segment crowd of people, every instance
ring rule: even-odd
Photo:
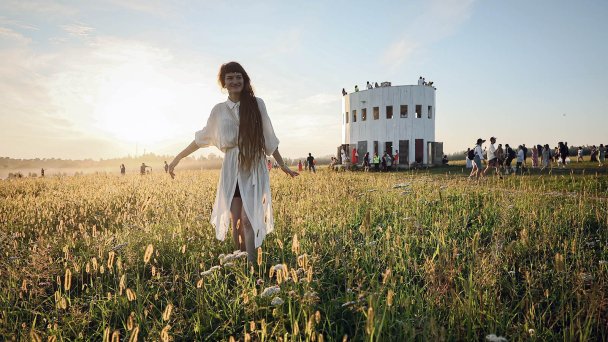
[[[399,152],[397,149],[394,155],[385,150],[381,156],[376,152],[371,156],[369,151],[364,154],[363,158],[360,158],[359,154],[356,148],[353,148],[349,155],[345,147],[340,150],[340,159],[333,157],[331,158],[330,169],[334,169],[335,166],[339,164],[345,165],[345,168],[352,169],[360,166],[364,172],[374,171],[379,172],[387,172],[397,168],[399,161]]]
[[[381,82],[381,84],[378,84],[378,82],[373,82],[367,81],[366,86],[367,90],[375,88],[385,87],[389,87],[391,86],[391,82]],[[421,85],[433,87],[436,91],[436,89],[434,86],[432,81],[427,82],[421,75],[418,81],[418,85]],[[342,91],[342,95],[345,96],[349,93],[343,87]],[[354,87],[354,92],[359,92],[359,88],[357,84]]]
[[[570,161],[570,149],[567,142],[558,142],[558,145],[552,148],[548,144],[542,145],[533,145],[531,149],[528,149],[525,144],[521,144],[515,149],[508,144],[504,144],[504,149],[501,143],[496,146],[497,138],[491,136],[489,148],[484,148],[483,144],[487,141],[481,138],[477,139],[476,144],[474,148],[468,148],[465,154],[466,164],[466,168],[472,168],[469,179],[477,178],[487,175],[488,172],[493,172],[502,178],[502,174],[521,173],[528,167],[543,170],[547,168],[551,168],[554,163],[557,168],[566,168]],[[606,149],[602,143],[598,149],[594,145],[591,149],[591,162],[598,162],[601,167],[605,159]],[[577,151],[577,162],[583,161],[583,148],[579,147]],[[532,163],[528,164],[528,157],[530,157]],[[515,166],[511,165],[515,159]]]
[[[385,87],[389,87],[391,86],[391,82],[383,82],[380,84],[377,83],[379,82],[374,82],[372,85],[372,82],[368,81],[367,80],[366,87],[367,90],[375,88]],[[358,85],[355,85],[354,88],[354,92],[359,92],[359,88]],[[342,90],[342,95],[344,96],[348,94],[344,87]]]

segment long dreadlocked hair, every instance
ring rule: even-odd
[[[240,117],[238,141],[239,152],[238,157],[239,163],[245,170],[250,170],[254,164],[262,158],[265,144],[263,132],[261,113],[248,75],[242,66],[236,62],[231,62],[221,65],[218,75],[218,82],[223,89],[225,86],[225,75],[229,73],[241,73],[244,81],[243,89],[240,96],[240,108],[239,113]]]

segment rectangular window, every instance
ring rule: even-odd
[[[349,123],[349,114],[347,111],[345,114],[345,123]]]
[[[374,154],[377,154],[378,152],[378,141],[373,141],[373,150]]]
[[[378,120],[379,118],[379,107],[373,107],[373,114],[374,120]]]
[[[386,106],[386,118],[388,119],[392,119],[393,117],[393,106]]]
[[[400,117],[403,118],[407,118],[408,116],[408,106],[406,105],[401,105],[400,108]]]
[[[362,121],[366,121],[367,116],[367,112],[366,108],[363,108],[362,110],[361,117]]]
[[[356,122],[357,120],[357,115],[356,110],[353,110],[352,112],[353,118],[353,122]]]
[[[428,106],[428,118],[431,119],[432,117],[432,106]]]
[[[415,110],[416,108],[416,118],[421,118],[422,113],[421,112],[422,108],[421,110],[422,105],[416,105]]]

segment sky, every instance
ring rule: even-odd
[[[281,155],[298,159],[310,152],[318,156],[333,154],[341,141],[341,88],[353,91],[355,84],[363,88],[366,82],[390,81],[394,85],[415,84],[421,75],[436,85],[436,140],[444,142],[444,152],[450,153],[471,148],[478,137],[498,136],[498,143],[554,144],[566,140],[572,145],[608,143],[608,86],[608,1],[517,0],[335,1],[154,1],[150,0],[56,1],[3,0],[0,4],[0,156],[16,158],[108,158],[147,153],[176,155],[193,140],[194,132],[203,127],[213,106],[228,97],[217,84],[217,73],[222,62],[239,61],[250,75],[257,96],[264,99],[280,143]],[[214,148],[196,151],[200,154],[219,153]]]

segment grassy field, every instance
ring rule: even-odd
[[[234,254],[232,241],[217,242],[209,221],[219,171],[181,172],[174,181],[164,174],[113,176],[105,175],[0,181],[0,336],[6,340],[104,340],[111,341],[162,340],[320,341],[367,340],[482,340],[502,336],[510,340],[608,340],[608,177],[604,174],[572,174],[567,171],[468,181],[461,166],[448,168],[380,174],[318,172],[291,179],[274,170],[271,176],[276,231],[267,236],[255,265],[249,268],[240,254]]]

